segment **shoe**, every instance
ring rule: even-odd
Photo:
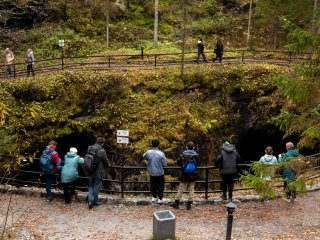
[[[227,199],[226,195],[223,194],[220,196],[222,200],[227,200]]]
[[[89,202],[88,205],[89,209],[92,209],[93,207],[93,203]]]
[[[191,206],[193,202],[191,201],[187,201],[186,209],[189,210],[191,210]]]
[[[159,199],[157,198],[156,198],[152,197],[151,201],[154,202],[155,202]]]
[[[179,209],[179,206],[180,200],[175,200],[175,202],[171,204],[171,208],[172,207],[176,209]]]
[[[234,200],[231,198],[229,198],[227,202],[232,202]]]
[[[53,200],[53,196],[48,196],[47,199],[48,202],[52,202]]]
[[[284,200],[289,203],[291,202],[291,199],[289,198],[285,198]]]
[[[267,199],[265,199],[264,202],[265,205],[269,205],[270,201]]]
[[[163,203],[163,199],[158,199],[158,204],[162,204]]]
[[[92,203],[93,206],[98,206],[102,204],[101,202],[96,202],[98,203]]]

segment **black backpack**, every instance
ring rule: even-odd
[[[98,167],[99,163],[99,158],[97,156],[97,152],[101,149],[99,149],[94,152],[90,152],[90,150],[84,157],[84,169],[87,174],[88,175],[92,174]]]

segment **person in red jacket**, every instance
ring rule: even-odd
[[[46,191],[47,197],[49,201],[52,201],[52,194],[51,189],[52,181],[54,174],[58,172],[59,169],[57,168],[59,167],[61,163],[61,159],[59,157],[58,153],[55,149],[57,145],[57,142],[52,140],[48,143],[48,144],[46,148],[43,152],[42,154],[43,156],[46,152],[47,154],[49,153],[51,158],[52,172],[51,172],[47,174],[43,174],[45,175],[46,183]]]

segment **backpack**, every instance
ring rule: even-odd
[[[185,160],[183,164],[182,165],[182,169],[184,173],[194,173],[197,169],[197,165],[195,160],[187,160],[189,159]]]
[[[48,154],[45,150],[43,154],[40,158],[39,165],[40,163],[40,170],[45,174],[52,174],[53,172],[53,165],[51,163],[51,154],[56,154],[56,151],[54,151],[49,153]]]
[[[84,169],[87,174],[92,174],[97,168],[99,163],[99,159],[96,156],[97,152],[101,149],[98,149],[98,150],[92,153],[93,152],[88,152],[84,157]]]

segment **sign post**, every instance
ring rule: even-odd
[[[129,144],[129,131],[127,130],[117,130],[117,143],[124,144]]]

